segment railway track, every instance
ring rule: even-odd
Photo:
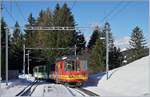
[[[65,86],[67,90],[68,90],[71,95],[76,96],[69,88]]]
[[[81,95],[86,97],[87,95],[90,96],[98,97],[101,96],[97,94],[88,90],[81,88],[75,88],[75,92],[76,91],[81,94]]]
[[[95,97],[99,97],[101,96],[97,94],[86,89],[75,87],[77,88],[70,88],[65,86],[68,91],[73,95],[71,96],[76,96],[75,93],[70,89],[72,89],[84,97],[92,97],[90,96]]]
[[[60,88],[60,85],[58,88],[55,87],[52,88],[51,91],[47,90],[47,92],[55,92],[53,91],[56,90],[56,92],[56,93],[60,93],[58,92],[62,93],[62,95],[65,93],[66,93],[68,92],[65,92],[65,90],[66,87],[67,91],[71,94],[69,95],[73,95],[70,97],[74,96],[72,97],[79,95],[81,95],[83,97],[89,97],[92,96],[97,97],[101,96],[97,94],[85,89],[81,88],[73,88],[67,87],[63,85],[64,87],[64,88],[64,89],[63,89],[57,90],[58,89]],[[32,96],[33,93],[37,86],[39,85],[40,81],[38,80],[36,80],[27,86],[21,91],[17,94],[14,96]],[[45,93],[45,91],[43,95],[44,97]],[[61,87],[62,89],[63,87]],[[57,89],[53,89],[55,88]]]
[[[38,85],[37,83],[40,81],[36,80],[30,84],[17,94],[14,96],[31,96],[34,91]]]

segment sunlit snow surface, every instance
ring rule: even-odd
[[[22,90],[24,89],[22,88],[24,88],[32,82],[32,79],[27,80],[29,79],[26,78],[25,80],[25,77],[23,78],[23,77],[16,80],[9,80],[8,85],[7,87],[6,84],[6,83],[2,81],[1,84],[1,89],[0,94],[2,97],[7,96],[9,97],[14,96]]]
[[[110,77],[107,81],[106,78],[106,74],[101,74],[101,73],[89,76],[89,81],[88,81],[84,88],[92,91],[102,96],[134,96],[149,95],[149,60],[149,56],[148,56],[140,59],[131,63],[116,69],[109,71],[109,75]]]
[[[60,84],[56,84],[44,81],[41,81],[36,84],[38,84],[31,96],[35,97],[39,97],[37,96],[42,97],[75,97],[73,96],[79,97],[83,97],[83,95],[82,95],[73,89]],[[30,75],[19,75],[19,79],[13,80],[9,80],[8,85],[7,87],[5,82],[3,82],[1,83],[1,87],[0,96],[3,97],[10,97],[14,96],[24,89],[26,87],[33,82],[34,82],[35,78]],[[89,97],[88,95],[87,97]]]

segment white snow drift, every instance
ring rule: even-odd
[[[106,74],[98,74],[90,76],[89,81],[88,83],[93,82],[94,85],[90,84],[88,84],[85,88],[94,92],[102,96],[134,96],[149,95],[149,56],[148,56],[140,59],[129,64],[113,70],[109,71],[109,75],[110,77],[107,81],[106,78]],[[97,82],[97,84],[94,84],[94,82]]]

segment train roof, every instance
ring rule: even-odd
[[[38,66],[34,66],[33,68],[42,67],[46,67],[46,65],[36,65]]]
[[[74,56],[63,56],[61,57],[56,58],[56,61],[65,60],[73,60],[77,58]]]
[[[78,58],[81,60],[86,60],[86,58],[84,58],[81,56],[62,56],[64,57],[60,57],[56,59],[56,61],[67,60],[74,60]]]

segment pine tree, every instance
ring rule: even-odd
[[[82,51],[85,50],[85,46],[86,42],[83,34],[82,35],[80,31],[79,30],[76,41],[77,50],[77,54],[81,54]]]
[[[74,47],[76,40],[77,32],[75,31],[60,31],[56,30],[50,31],[45,31],[39,30],[41,31],[26,31],[26,45],[27,45],[30,47],[35,47],[52,48],[58,48],[65,47],[63,48],[70,47]],[[59,4],[57,4],[53,12],[49,9],[45,10],[41,10],[37,19],[34,19],[31,13],[28,19],[28,24],[25,26],[35,26],[33,25],[40,26],[44,26],[48,27],[48,26],[52,27],[53,26],[57,27],[61,26],[68,27],[75,27],[75,23],[74,18],[71,12],[66,3],[61,7],[60,8]],[[68,53],[70,53],[70,51],[66,50],[53,50],[49,51],[47,50],[43,50],[41,51],[32,51],[32,55],[33,57],[38,55],[39,57],[43,57],[48,60],[54,60],[54,58],[60,56],[64,55]],[[28,45],[29,43],[31,45]]]
[[[89,48],[87,49],[92,49],[92,48],[95,44],[97,39],[100,38],[100,34],[99,36],[100,31],[98,25],[93,32],[91,36],[87,46]]]
[[[31,47],[35,46],[35,41],[34,43],[35,37],[35,31],[33,30],[25,30],[25,34],[26,44],[25,42],[26,46]],[[32,14],[31,12],[28,18],[28,24],[26,24],[26,28],[30,27],[34,27],[36,25],[35,20],[35,19],[32,15]]]
[[[73,16],[71,12],[66,3],[60,8],[59,4],[56,5],[56,8],[55,8],[53,17],[54,21],[54,26],[70,27],[75,27],[75,21]],[[54,31],[56,36],[55,40],[56,42],[56,47],[65,47],[63,48],[69,47],[73,47],[75,46],[77,33],[76,31],[68,31],[70,30],[66,31],[67,30],[63,31]],[[62,51],[58,51],[58,55],[60,56],[70,53],[70,50],[66,50]]]
[[[130,48],[132,51],[133,52],[132,55],[131,54],[133,60],[139,59],[140,58],[144,56],[144,50],[146,46],[145,47],[146,43],[146,39],[145,41],[144,36],[142,31],[137,25],[133,30],[132,35],[131,33],[131,38],[129,42],[130,44]]]
[[[112,69],[122,66],[123,56],[121,52],[120,53],[120,48],[114,47],[113,52],[112,50],[109,54],[109,60],[110,58],[109,62],[110,66],[109,69]]]
[[[28,45],[30,47],[35,47],[52,48],[59,48],[74,47],[77,41],[77,37],[80,37],[79,41],[84,41],[84,36],[82,35],[78,35],[78,32],[74,31],[58,31],[60,30],[47,31],[43,30],[45,31],[39,30],[41,31],[25,31],[26,33],[26,45]],[[28,19],[28,22],[26,26],[26,27],[31,26],[37,25],[35,26],[50,27],[54,26],[57,27],[74,27],[76,26],[75,22],[74,17],[71,12],[69,8],[66,3],[62,6],[61,8],[59,4],[56,4],[54,11],[52,11],[49,9],[45,10],[41,10],[39,14],[38,18],[34,19],[31,13]],[[55,58],[60,57],[58,56],[63,56],[65,55],[74,53],[72,50],[72,52],[69,50],[44,50],[38,51],[38,50],[36,51],[32,51],[31,57],[35,57],[36,56],[41,57],[45,59],[47,60],[45,61],[51,61],[48,63],[53,63]],[[78,44],[78,50],[82,49],[85,44],[85,43],[81,45]],[[39,63],[34,63],[33,61],[33,64],[37,64]]]
[[[2,46],[5,45],[5,35],[6,31],[5,27],[7,27],[7,25],[5,21],[4,22],[4,18],[1,18],[1,38]]]
[[[61,20],[59,17],[60,12],[61,8],[60,10],[60,6],[57,2],[55,9],[54,10],[53,18],[54,16],[53,20],[54,26],[60,26],[59,22],[60,23],[59,21]]]
[[[40,37],[41,41],[43,41],[43,47],[48,48],[52,48],[56,47],[56,42],[55,38],[56,36],[54,32],[55,31],[41,31],[39,32],[38,30],[38,33],[42,33],[37,37]],[[43,14],[40,20],[41,20],[43,21],[39,21],[39,24],[43,26],[48,26],[52,27],[54,25],[53,22],[53,14],[49,8],[47,10],[43,10],[42,14],[43,12]],[[53,55],[56,55],[55,51],[51,50],[52,51],[46,50],[42,50],[41,52],[41,56],[48,60],[51,60],[52,62],[53,58],[51,58],[55,56]],[[40,18],[40,15],[39,16]]]
[[[22,57],[19,56],[22,56],[23,50],[22,46],[23,42],[23,35],[22,35],[19,27],[20,27],[18,23],[19,22],[16,22],[15,27],[15,29],[12,36],[11,40],[11,44],[10,49],[11,47],[10,52],[10,56],[9,61],[10,59],[11,63],[9,66],[10,69],[15,69],[20,71],[21,73],[22,67],[23,60]]]
[[[95,72],[102,72],[104,69],[104,65],[105,63],[103,59],[103,44],[101,40],[99,39],[97,39],[95,45],[93,47],[90,58],[92,63],[93,64],[89,66],[90,69]]]

